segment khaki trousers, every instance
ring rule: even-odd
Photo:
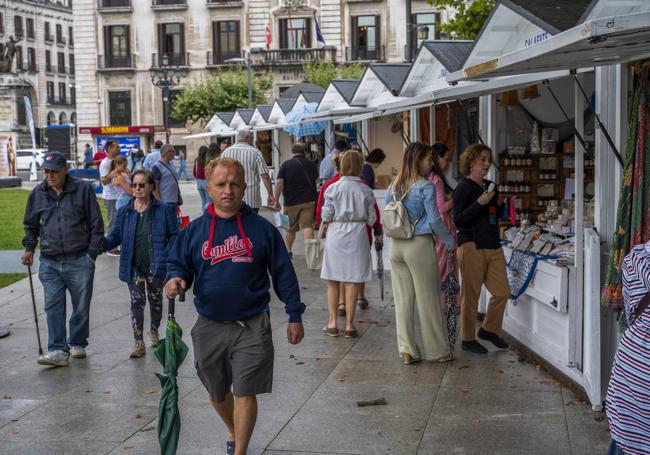
[[[467,242],[458,247],[458,254],[461,277],[461,333],[462,341],[471,341],[475,339],[475,331],[478,307],[478,303],[483,283],[491,295],[486,315],[482,326],[484,330],[495,333],[501,330],[503,318],[507,302],[510,296],[510,292],[505,265],[505,260],[502,248],[492,249],[477,249],[474,242]]]
[[[417,307],[420,322],[424,359],[433,360],[449,354],[450,350],[447,335],[446,323],[442,315],[439,300],[440,280],[433,237],[429,235],[420,235],[408,240],[391,239],[390,254],[392,286],[395,302],[397,340],[400,353],[407,353],[416,358],[421,357],[420,350],[415,340],[414,317],[414,307]]]

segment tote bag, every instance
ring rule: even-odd
[[[325,223],[321,223],[316,239],[304,239],[307,267],[311,270],[317,271],[321,269],[322,265],[325,245],[324,230]]]

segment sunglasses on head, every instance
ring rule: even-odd
[[[150,183],[132,183],[131,186],[131,188],[138,188],[143,189]]]

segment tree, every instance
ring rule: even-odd
[[[219,71],[210,79],[201,79],[191,85],[175,98],[172,107],[172,117],[179,121],[191,122],[206,121],[213,116],[215,112],[227,112],[248,107],[248,84],[247,73],[241,69],[226,71]],[[252,82],[252,97],[253,105],[266,103],[265,93],[272,87],[272,78],[269,72],[261,75],[254,75]]]
[[[306,79],[310,82],[319,85],[325,89],[333,79],[361,79],[362,75],[365,70],[365,66],[360,64],[350,64],[337,67],[333,62],[319,61],[311,63],[306,63],[303,67],[306,74]]]
[[[477,36],[492,10],[496,5],[496,0],[474,0],[469,3],[464,0],[426,0],[433,6],[439,8],[454,8],[456,12],[452,20],[440,25],[441,29],[446,35],[455,39],[461,39],[474,40]]]

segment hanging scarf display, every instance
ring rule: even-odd
[[[601,297],[602,303],[616,309],[623,309],[621,270],[623,259],[633,246],[650,241],[650,181],[647,176],[650,171],[650,142],[647,137],[650,123],[650,71],[647,63],[635,67],[627,146],[625,160],[624,177],[618,207],[616,226],[611,245],[605,282]]]

